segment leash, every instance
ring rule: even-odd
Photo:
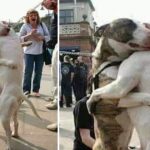
[[[99,87],[99,74],[107,68],[113,66],[117,66],[121,64],[121,61],[117,61],[119,62],[111,62],[103,67],[103,68],[98,71],[95,76],[91,79],[91,83],[89,85],[89,95],[91,95],[93,91],[93,89],[96,89]],[[93,103],[91,107],[91,113],[94,113],[96,108],[96,103]],[[94,88],[93,87],[94,84]]]
[[[107,68],[112,66],[116,66],[120,65],[122,61],[118,61],[116,62],[112,62],[108,64],[98,71],[94,77],[92,78],[91,85],[94,84],[94,89],[97,89],[99,86],[99,74]]]

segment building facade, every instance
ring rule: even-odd
[[[96,24],[94,21],[92,14],[93,11],[95,10],[91,0],[60,0],[60,45],[60,51],[67,51],[74,52],[76,51],[81,52],[90,53],[94,50],[95,46],[95,40],[94,33],[96,28]],[[88,60],[85,61],[89,61],[89,59],[90,58],[85,58],[88,59]]]

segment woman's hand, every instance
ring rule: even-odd
[[[40,35],[35,35],[34,34],[33,39],[38,42],[40,41],[43,41],[44,40],[44,36]]]
[[[38,42],[41,41],[45,40],[44,39],[44,36],[40,35],[42,34],[37,33],[36,29],[32,29],[30,33],[30,34],[32,38],[33,39]]]
[[[36,29],[32,29],[30,33],[29,34],[31,37],[37,34],[37,30]]]

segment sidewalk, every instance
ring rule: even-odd
[[[18,139],[12,138],[13,150],[57,150],[57,132],[53,132],[46,130],[46,126],[51,123],[56,122],[57,118],[57,110],[50,110],[46,109],[45,105],[49,103],[46,100],[50,95],[53,88],[51,79],[50,74],[50,69],[48,66],[44,66],[44,69],[42,77],[41,90],[40,89],[41,96],[40,98],[30,97],[29,99],[31,100],[35,107],[37,111],[43,120],[44,121],[39,120],[33,113],[31,109],[27,103],[25,102],[22,104],[18,115],[19,123],[19,132],[20,138]],[[0,150],[5,150],[6,146],[4,140],[5,142],[5,137],[4,130],[0,124]]]
[[[58,115],[60,115],[59,119],[60,125],[60,130],[59,141],[60,145],[59,143],[60,150],[73,150],[73,146],[74,134],[74,127],[73,112],[73,108],[61,108],[60,110],[60,114]],[[138,139],[136,131],[134,129],[133,135],[131,139],[130,145],[133,146],[135,146],[139,148],[140,146],[139,139]]]
[[[59,137],[59,146],[60,150],[73,150],[73,146],[74,134],[74,127],[73,112],[73,108],[60,108],[59,119],[60,124],[59,131],[60,129],[59,134],[60,132]]]

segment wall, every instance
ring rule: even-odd
[[[76,6],[76,10],[77,14],[75,15],[74,13],[74,22],[79,22],[83,21],[83,17],[82,17],[85,13],[87,16],[86,22],[87,20],[90,24],[91,28],[94,28],[93,21],[92,11],[88,2],[84,3],[86,2],[78,2]],[[75,6],[74,3],[60,3],[60,10],[71,9],[75,10]]]

